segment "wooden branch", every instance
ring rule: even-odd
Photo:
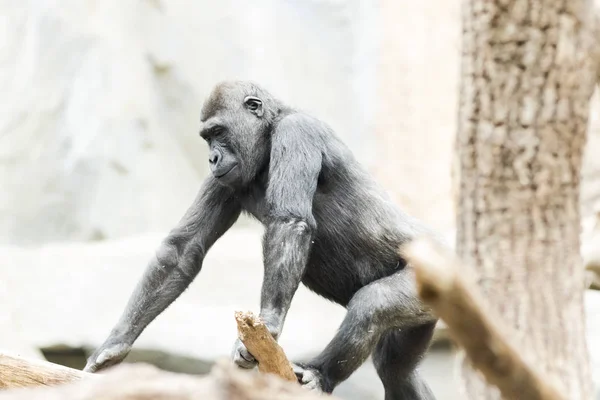
[[[100,374],[94,374],[95,379],[83,379],[76,382],[56,386],[0,391],[0,400],[140,400],[235,400],[318,400],[324,397],[272,375],[242,370],[233,366],[229,359],[217,363],[209,375],[199,377],[191,375],[162,371],[154,367],[140,363],[132,364],[122,364],[111,368]]]
[[[464,278],[453,257],[427,240],[418,240],[406,246],[401,250],[415,269],[419,295],[447,325],[451,337],[464,348],[472,364],[483,373],[488,382],[498,387],[505,398],[536,400],[565,400],[550,379],[545,379],[533,366],[528,364],[521,354],[508,340],[512,335],[504,328],[500,317],[491,311],[475,285]]]
[[[0,353],[0,389],[19,388],[23,387],[44,385],[49,386],[78,380],[93,375],[85,372],[44,361],[38,360],[31,360]]]
[[[286,380],[293,382],[298,382],[292,367],[283,350],[271,335],[263,321],[250,312],[238,312],[234,313],[237,324],[239,337],[250,353],[255,357],[258,362],[258,368],[260,372],[275,374]]]

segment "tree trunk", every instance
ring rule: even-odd
[[[591,5],[583,0],[549,0],[509,1],[469,0],[464,3],[462,60],[459,127],[456,145],[459,169],[459,183],[457,249],[459,257],[476,268],[481,289],[494,308],[518,333],[515,341],[520,349],[526,349],[524,356],[540,367],[541,371],[556,379],[571,400],[591,398],[592,386],[586,339],[583,304],[584,276],[580,254],[580,218],[579,201],[582,155],[585,142],[590,99],[595,83],[595,65],[591,32],[593,17]],[[469,399],[500,399],[497,389],[488,387],[463,358],[461,375]]]

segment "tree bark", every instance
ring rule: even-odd
[[[493,308],[516,332],[515,340],[525,357],[562,385],[569,399],[590,399],[592,392],[589,360],[586,342],[583,303],[584,275],[580,253],[580,221],[579,198],[582,155],[585,142],[590,99],[596,78],[592,32],[594,18],[590,4],[584,0],[548,0],[510,1],[468,0],[463,5],[463,40],[459,124],[456,147],[458,160],[457,251],[462,260],[476,269],[480,287]],[[469,399],[500,399],[497,389],[487,386],[463,359],[461,375]]]

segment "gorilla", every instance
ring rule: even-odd
[[[263,250],[264,272],[260,301],[260,315],[276,341],[281,335],[288,310],[300,282],[315,293],[346,308],[347,313],[336,334],[321,353],[307,362],[293,365],[299,381],[303,386],[329,394],[371,356],[385,390],[385,399],[435,399],[416,369],[429,345],[437,320],[417,296],[413,270],[399,250],[402,245],[421,235],[436,236],[428,228],[396,207],[327,124],[282,102],[252,81],[219,82],[206,100],[201,111],[201,136],[209,146],[210,175],[205,179],[195,200],[179,222],[164,238],[131,296],[122,315],[103,344],[89,357],[84,371],[95,372],[123,361],[141,332],[182,293],[201,270],[204,258],[211,247],[237,220],[242,211],[264,224]],[[240,368],[252,369],[257,362],[238,339],[231,356]]]

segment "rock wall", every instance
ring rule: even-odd
[[[203,100],[215,83],[224,79],[251,79],[262,83],[284,99],[324,118],[359,150],[368,140],[366,124],[374,92],[369,52],[376,44],[361,32],[372,30],[371,7],[360,1],[196,1],[192,2],[153,0],[41,0],[35,1],[7,0],[0,2],[0,28],[4,45],[0,47],[0,88],[6,109],[0,116],[0,243],[37,244],[52,241],[115,238],[143,232],[169,229],[191,202],[207,169],[205,144],[198,138],[199,112]]]

